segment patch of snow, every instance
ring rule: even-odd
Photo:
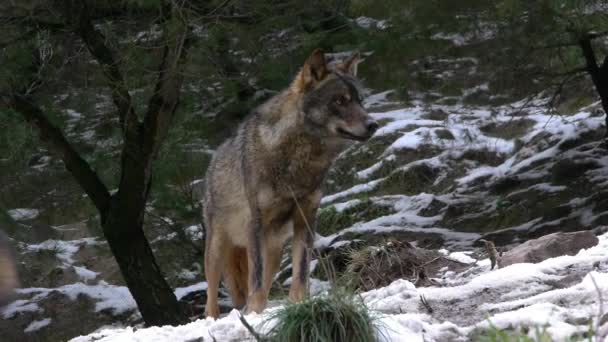
[[[72,300],[76,300],[78,296],[82,295],[87,296],[95,301],[95,312],[108,310],[115,315],[118,315],[128,311],[137,309],[136,304],[130,292],[126,286],[117,286],[108,284],[104,281],[100,281],[97,285],[89,285],[82,283],[78,283],[70,284],[55,288],[26,288],[16,289],[16,293],[20,295],[31,295],[30,299],[21,299],[9,304],[3,311],[4,318],[9,318],[22,311],[41,311],[37,303],[45,298],[52,292],[57,292],[66,296]]]
[[[200,275],[200,273],[195,271],[191,271],[186,269],[184,269],[178,273],[177,276],[181,279],[192,280],[196,278],[196,277]]]
[[[339,213],[347,209],[357,205],[361,203],[361,200],[357,199],[355,199],[349,201],[340,203],[336,203],[332,205],[337,212]]]
[[[24,330],[25,333],[28,333],[36,331],[43,328],[47,326],[51,323],[52,319],[50,318],[43,318],[45,319],[32,321]]]
[[[202,240],[204,236],[204,233],[202,225],[198,224],[196,225],[192,225],[185,228],[184,229],[185,232],[188,237],[193,240]]]
[[[32,252],[49,251],[55,253],[58,259],[62,261],[64,267],[70,266],[75,262],[73,258],[74,254],[78,252],[82,246],[100,244],[103,242],[97,241],[97,238],[83,238],[81,239],[63,241],[65,240],[47,240],[38,244],[23,245],[26,252]]]
[[[323,197],[321,201],[321,205],[328,204],[338,199],[348,196],[356,194],[373,190],[383,179],[377,179],[379,180],[374,180],[364,184],[360,184],[356,185],[349,189],[335,194]]]
[[[472,264],[477,262],[477,260],[469,256],[470,252],[453,252],[448,255],[447,254],[447,258],[452,260],[467,264]]]
[[[362,16],[360,16],[354,20],[357,25],[365,29],[375,28],[376,29],[383,30],[388,29],[389,25],[387,20],[378,20],[373,18]]]
[[[27,300],[20,299],[8,304],[0,309],[2,314],[3,319],[9,319],[13,317],[19,313],[26,312],[39,312],[43,310],[36,304],[38,303],[33,303]]]
[[[470,36],[465,36],[459,33],[447,33],[439,32],[430,37],[432,38],[430,39],[439,40],[447,40],[451,41],[454,45],[459,46],[461,46],[466,45],[471,38]]]
[[[164,235],[161,235],[157,237],[153,240],[151,242],[152,244],[155,243],[162,241],[170,241],[176,238],[177,237],[177,233],[176,232],[172,232]]]
[[[394,89],[378,93],[368,96],[364,99],[363,103],[365,108],[376,106],[391,104],[396,104],[397,102],[390,101],[386,98],[390,95],[395,93]]]
[[[13,209],[7,210],[8,215],[14,220],[17,221],[23,221],[30,220],[34,219],[39,216],[40,212],[38,209],[22,208],[15,208],[17,209]]]
[[[90,270],[85,267],[77,266],[72,266],[74,269],[76,273],[81,279],[86,281],[93,280],[99,275],[99,272],[95,272]]]
[[[203,291],[207,289],[207,282],[200,282],[198,283],[184,287],[176,288],[174,292],[178,300],[180,300],[184,297],[193,292]]]
[[[163,342],[170,341],[174,342],[199,340],[206,341],[253,341],[251,335],[239,319],[240,313],[236,310],[232,310],[228,315],[218,320],[210,319],[200,319],[185,325],[177,326],[152,327],[144,329],[135,329],[131,327],[120,329],[108,329],[86,336],[77,337],[71,340],[73,342],[87,342],[132,341]],[[245,316],[249,324],[255,327],[261,326],[264,318],[263,315],[253,313]]]
[[[389,156],[382,159],[378,162],[368,168],[363,170],[356,173],[357,178],[360,179],[365,179],[367,178],[377,171],[382,168],[382,167],[385,163],[386,162],[394,161],[397,157],[393,154],[389,155]]]

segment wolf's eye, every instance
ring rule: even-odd
[[[335,104],[339,106],[345,105],[348,101],[348,98],[344,96],[342,96],[333,101]]]

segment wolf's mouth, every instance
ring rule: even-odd
[[[372,135],[362,136],[355,135],[341,128],[337,128],[337,132],[343,137],[347,139],[353,140],[362,141],[368,140],[371,136]]]

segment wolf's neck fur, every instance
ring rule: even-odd
[[[301,143],[305,141],[317,150],[328,152],[331,159],[341,152],[349,143],[342,138],[324,136],[322,132],[317,128],[306,122],[304,113],[302,107],[302,96],[288,89],[276,95],[260,106],[259,111],[259,118],[258,133],[264,146],[269,150],[276,150],[280,145],[291,144],[295,139]]]

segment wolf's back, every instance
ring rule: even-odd
[[[205,222],[205,226],[209,229],[211,226],[211,220],[220,212],[229,212],[247,204],[245,194],[244,180],[246,176],[243,172],[242,164],[245,159],[243,154],[247,153],[248,133],[247,123],[244,123],[238,130],[236,135],[222,144],[214,154],[206,173],[205,182],[205,188],[203,198],[203,214]]]

